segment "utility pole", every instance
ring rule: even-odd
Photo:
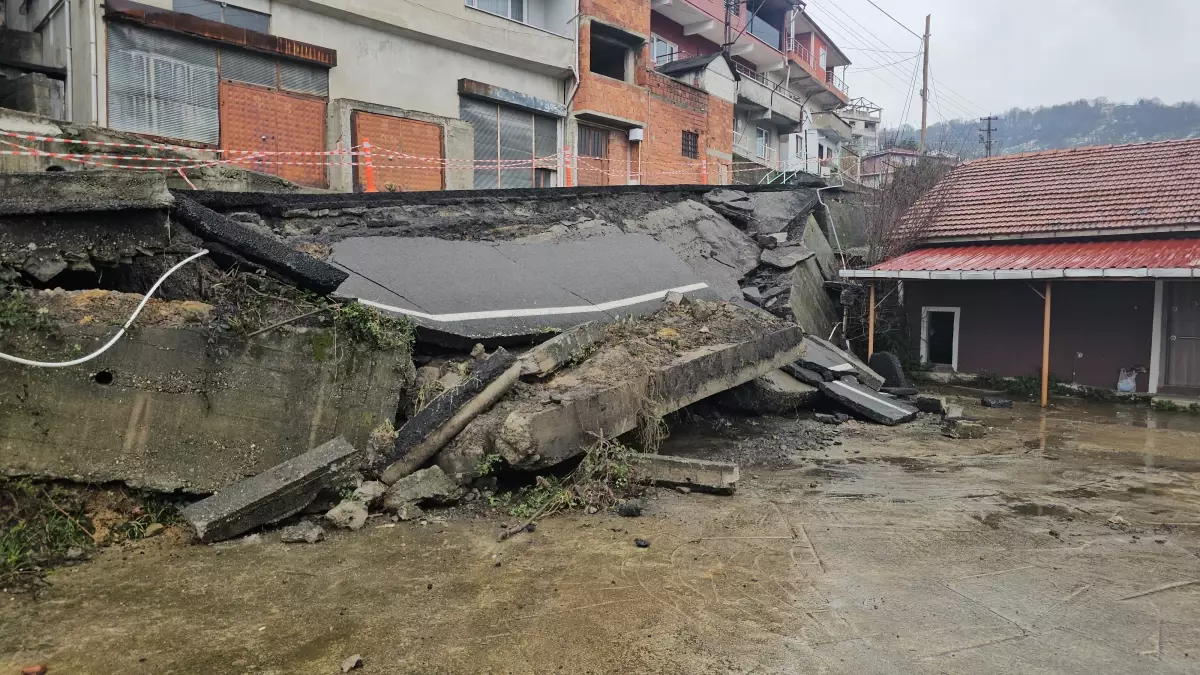
[[[986,129],[980,129],[981,135],[979,141],[985,145],[985,157],[991,157],[992,153],[993,143],[992,135],[994,130],[992,124],[993,121],[997,121],[999,117],[993,116],[989,116],[984,118],[980,118],[980,122],[987,123]]]
[[[926,148],[927,127],[928,117],[927,113],[929,98],[929,60],[931,15],[927,15],[925,23],[925,31],[923,39],[923,85],[921,93],[922,103],[921,126],[919,150],[923,155]]]

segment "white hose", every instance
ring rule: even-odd
[[[80,365],[96,358],[104,353],[117,343],[136,319],[153,295],[167,278],[187,264],[209,253],[209,250],[201,250],[178,263],[170,269],[150,288],[124,326],[100,349],[86,356],[68,362],[40,362],[0,353],[0,359],[28,366],[50,368],[62,368]]]

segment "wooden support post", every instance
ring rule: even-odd
[[[1047,280],[1044,297],[1044,317],[1042,363],[1041,398],[1041,406],[1044,408],[1048,406],[1049,391],[1050,361],[1051,317],[1051,297],[1052,283]]]
[[[876,289],[876,287],[873,282],[869,287],[869,306],[868,329],[868,359],[870,359],[874,352],[875,336]]]

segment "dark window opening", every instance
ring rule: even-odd
[[[598,158],[609,158],[609,135],[606,130],[589,126],[579,125],[579,153],[581,157]]]
[[[698,148],[699,133],[688,131],[682,131],[682,152],[683,156],[693,159],[697,159],[699,155]]]
[[[953,355],[955,316],[954,312],[932,311],[928,313],[928,362],[937,365],[953,365]]]
[[[638,49],[644,42],[636,36],[606,25],[594,22],[591,25],[591,33],[590,72],[621,80],[626,81],[633,50]]]
[[[534,175],[534,187],[541,188],[556,187],[556,171],[551,169],[537,168]]]

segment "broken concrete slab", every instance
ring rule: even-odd
[[[241,256],[293,281],[303,288],[322,294],[332,293],[349,277],[348,273],[306,254],[288,247],[276,239],[260,233],[244,224],[226,217],[182,195],[176,201],[174,212],[176,218],[195,234],[206,241],[216,242],[228,247]]]
[[[782,369],[783,370],[797,380],[803,383],[817,388],[821,383],[835,378],[827,377],[818,372],[802,366],[795,363],[785,365]]]
[[[340,437],[269,469],[255,476],[234,484],[212,496],[183,509],[180,514],[192,527],[201,542],[208,543],[234,537],[255,528],[276,522],[303,510],[322,489],[338,489],[352,479],[363,456],[349,442]]]
[[[797,365],[820,374],[828,381],[850,375],[877,391],[884,383],[884,379],[852,355],[830,342],[814,335],[810,335],[805,338],[805,355],[797,361]]]
[[[813,257],[815,253],[809,250],[801,244],[790,242],[771,249],[764,250],[759,258],[762,264],[782,269],[789,269]]]
[[[281,532],[280,541],[285,544],[294,543],[305,543],[314,544],[322,541],[325,537],[325,531],[320,525],[312,521],[307,520],[285,527]]]
[[[874,371],[884,378],[884,387],[895,388],[909,388],[913,386],[911,381],[907,376],[897,356],[888,352],[876,352],[870,357],[868,365]]]
[[[400,479],[390,487],[383,497],[384,508],[392,513],[405,506],[427,502],[439,504],[448,504],[458,500],[465,490],[448,477],[442,469],[436,465],[418,471]]]
[[[136,210],[165,210],[173,204],[174,200],[162,175],[155,172],[115,171],[82,171],[74,172],[0,173],[0,216]]]
[[[579,454],[601,436],[611,438],[634,429],[644,416],[658,417],[761,376],[795,360],[801,353],[802,332],[797,327],[785,327],[737,344],[718,344],[686,351],[666,364],[641,373],[632,373],[611,385],[573,388],[570,378],[558,378],[556,384],[562,387],[562,402],[553,404],[525,404],[510,413],[494,436],[495,449],[515,468],[530,470],[551,466]],[[631,360],[631,356],[619,347],[589,359],[585,372],[574,374],[574,382],[589,381],[589,371],[599,373],[610,367],[617,368]]]
[[[453,418],[456,413],[505,372],[515,364],[516,358],[501,347],[481,361],[471,361],[467,377],[455,387],[443,392],[415,414],[399,430],[391,453],[376,460],[376,470],[381,471],[404,459],[425,440]],[[393,483],[405,474],[397,469],[386,483]]]
[[[668,487],[685,487],[693,491],[701,491],[722,494],[733,494],[740,477],[739,465],[733,463],[664,455],[639,453],[634,456],[639,478],[645,482]]]
[[[883,386],[879,391],[884,394],[897,397],[906,397],[904,398],[915,396],[920,392],[916,387],[895,387]]]
[[[986,427],[980,422],[959,418],[949,418],[942,424],[942,434],[948,437],[958,439],[974,439],[983,438],[986,434]]]
[[[747,210],[753,209],[749,195],[745,192],[723,188],[714,190],[705,194],[703,200],[711,205],[716,204],[727,205],[744,202]]]
[[[786,233],[794,228],[798,220],[803,222],[818,203],[816,191],[809,189],[798,188],[794,190],[754,192],[749,194],[749,200],[753,206],[754,214],[753,232],[757,234],[767,234]]]
[[[796,322],[810,333],[823,336],[830,335],[840,319],[837,308],[824,285],[825,280],[815,255],[796,265],[790,272],[790,292],[788,296],[788,303]]]
[[[783,370],[776,370],[720,394],[717,401],[722,405],[737,411],[760,415],[770,415],[781,414],[813,406],[822,396],[817,387],[799,381]]]
[[[948,406],[946,397],[933,395],[919,395],[913,398],[912,403],[922,412],[933,414],[945,414],[948,410]]]
[[[911,421],[919,413],[918,409],[898,399],[887,397],[860,383],[852,377],[846,377],[839,380],[822,383],[819,388],[828,397],[865,418],[884,425],[892,426]]]
[[[538,377],[545,377],[584,354],[606,335],[606,326],[596,322],[588,322],[570,329],[559,335],[539,345],[520,357],[523,376],[534,375]]]

